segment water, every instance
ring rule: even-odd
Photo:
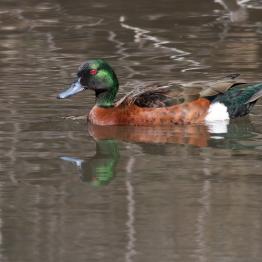
[[[177,126],[171,130],[164,128],[107,127],[101,128],[88,125],[84,116],[94,103],[94,94],[87,93],[65,101],[56,100],[56,94],[70,84],[79,64],[91,57],[104,57],[113,65],[120,79],[122,94],[149,81],[159,81],[164,83],[170,80],[189,81],[218,79],[229,73],[239,72],[248,81],[261,81],[262,57],[262,42],[261,1],[245,1],[242,7],[238,8],[233,1],[184,1],[180,0],[150,1],[74,1],[5,0],[0,3],[0,97],[1,104],[0,119],[0,261],[160,261],[260,261],[262,238],[262,179],[261,175],[262,145],[262,102],[257,103],[250,117],[232,121],[225,134],[210,134],[205,126]]]

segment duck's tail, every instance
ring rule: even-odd
[[[222,103],[226,106],[229,114],[230,118],[234,118],[242,116],[248,114],[258,99],[262,97],[262,83],[258,83],[254,84],[240,84],[233,87],[223,94],[218,95],[212,102],[213,103],[217,102]]]

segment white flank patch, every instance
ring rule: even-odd
[[[209,132],[212,133],[218,134],[218,133],[222,134],[223,133],[227,133],[227,126],[229,123],[229,115],[227,109],[227,107],[223,104],[218,102],[214,102],[216,103],[210,105],[207,116],[205,118],[205,122],[208,127]]]
[[[205,117],[205,121],[208,122],[217,121],[226,120],[230,120],[229,115],[227,111],[227,107],[223,104],[218,102],[214,102],[216,103],[210,105],[207,116]]]

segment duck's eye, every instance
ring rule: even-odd
[[[96,69],[92,69],[89,71],[90,75],[96,75],[97,74],[97,70]]]

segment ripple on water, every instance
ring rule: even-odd
[[[177,126],[172,128],[104,127],[89,126],[85,120],[87,112],[94,104],[94,94],[88,92],[65,101],[56,100],[56,94],[68,86],[74,77],[79,64],[91,57],[104,57],[111,63],[119,76],[122,95],[134,88],[157,82],[164,84],[174,80],[183,83],[192,81],[221,79],[226,74],[238,72],[249,81],[258,81],[261,74],[261,13],[259,1],[241,1],[241,12],[235,13],[214,1],[206,1],[204,5],[197,1],[150,1],[145,0],[100,2],[80,1],[0,1],[0,105],[0,261],[74,261],[185,261],[261,261],[261,161],[262,139],[261,100],[256,106],[250,117],[230,122],[225,133],[209,134],[207,126]],[[229,7],[236,2],[223,0]]]

